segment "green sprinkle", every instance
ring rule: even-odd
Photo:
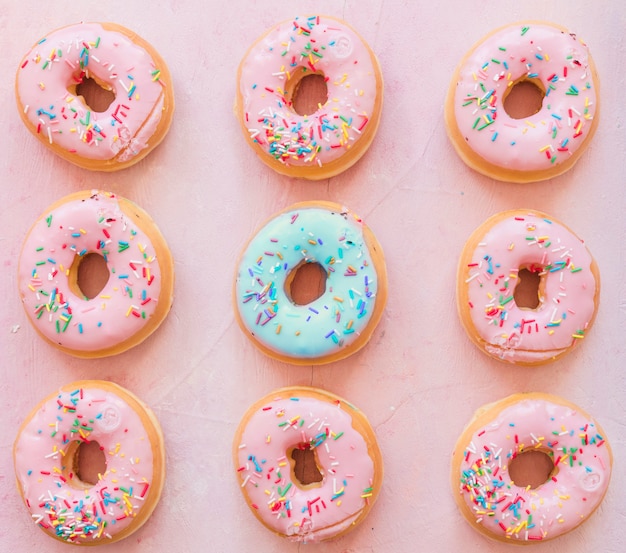
[[[490,120],[490,121],[477,128],[478,131],[480,131],[494,123],[494,120]]]

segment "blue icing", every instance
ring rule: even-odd
[[[244,327],[265,347],[279,354],[294,358],[316,358],[335,353],[338,349],[347,347],[355,341],[369,321],[376,301],[377,277],[368,248],[364,241],[361,223],[349,212],[333,212],[325,208],[303,207],[279,214],[269,222],[254,236],[241,256],[235,289],[237,308]],[[285,283],[291,271],[303,263],[319,263],[327,272],[325,294],[307,305],[295,305],[285,292]]]

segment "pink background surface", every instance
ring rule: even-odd
[[[0,153],[0,298],[0,499],[0,551],[67,551],[33,525],[15,489],[11,453],[18,425],[39,400],[63,384],[82,378],[109,379],[130,389],[151,405],[161,422],[166,437],[168,472],[162,500],[147,525],[128,539],[102,551],[207,551],[254,551],[297,551],[300,547],[277,538],[254,520],[239,492],[231,458],[232,437],[242,414],[255,399],[283,385],[307,384],[329,389],[361,407],[375,427],[385,460],[385,480],[379,501],[361,527],[324,547],[327,552],[398,551],[503,551],[509,546],[484,539],[462,519],[453,502],[448,478],[450,454],[458,435],[477,407],[515,392],[536,390],[560,394],[591,412],[604,427],[615,453],[612,483],[600,510],[579,529],[556,541],[535,546],[545,552],[619,551],[626,537],[624,500],[625,406],[626,261],[624,92],[626,8],[623,2],[554,1],[498,2],[347,1],[342,2],[168,1],[0,1],[0,126],[3,130]],[[75,190],[97,187],[132,198],[153,216],[170,244],[176,263],[175,304],[163,326],[140,347],[114,358],[83,361],[62,354],[37,337],[24,316],[17,293],[16,270],[21,244],[31,223],[51,202]],[[295,367],[267,359],[248,342],[235,323],[230,298],[237,254],[256,227],[277,209],[309,198],[341,202],[360,214],[375,232],[387,255],[390,294],[386,312],[369,345],[353,357],[324,367]],[[445,134],[442,105],[453,69],[468,48],[491,29],[524,18],[548,19],[572,28],[589,44],[601,77],[601,123],[590,147],[572,171],[549,182],[524,185],[497,183],[469,170],[455,154]],[[232,112],[236,67],[250,43],[275,22],[293,17],[296,10],[340,16],[357,28],[379,56],[385,79],[385,103],[379,132],[368,154],[354,168],[331,180],[316,183],[289,180],[267,169],[247,146]],[[111,20],[135,30],[157,48],[172,69],[177,103],[174,123],[162,146],[137,165],[116,174],[93,173],[75,167],[51,154],[24,129],[15,107],[13,81],[18,62],[34,42],[54,28],[82,20]],[[566,223],[583,238],[599,263],[602,277],[601,305],[594,328],[573,354],[548,366],[528,369],[505,365],[485,357],[468,341],[457,318],[454,291],[457,258],[468,234],[492,213],[517,206],[541,209]]]

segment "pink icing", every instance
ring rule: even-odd
[[[49,144],[55,144],[67,151],[86,159],[127,161],[148,146],[161,118],[165,92],[159,69],[147,51],[119,32],[107,30],[97,23],[81,23],[56,30],[37,43],[22,61],[17,74],[17,94],[33,130],[46,137]],[[90,109],[81,97],[71,95],[67,88],[83,79],[83,71],[85,78],[94,77],[110,86],[115,94],[115,99],[106,111],[99,113]]]
[[[458,444],[465,449],[458,476],[458,490],[477,523],[496,537],[505,537],[515,541],[552,539],[566,533],[586,519],[602,500],[609,483],[611,472],[611,455],[601,431],[591,419],[577,410],[550,400],[529,398],[522,400],[500,412],[496,418],[475,432],[468,444]],[[516,486],[508,476],[508,462],[518,454],[536,448],[549,452],[554,462],[555,470],[549,480],[534,490]]]
[[[374,464],[363,436],[352,428],[350,411],[353,407],[309,397],[295,397],[291,399],[269,399],[266,404],[252,413],[238,443],[238,477],[246,493],[251,507],[262,521],[276,532],[295,541],[314,542],[332,537],[348,528],[362,514],[373,492]],[[322,482],[308,489],[301,488],[290,466],[289,451],[300,444],[309,444],[316,452],[317,462],[323,477]]]
[[[45,215],[34,225],[23,246],[19,264],[19,287],[26,313],[37,329],[51,342],[73,350],[90,352],[107,349],[122,342],[143,328],[155,312],[161,289],[161,271],[154,247],[145,233],[121,210],[116,195],[94,190],[90,197],[64,203]],[[101,254],[106,259],[110,277],[103,290],[91,300],[75,294],[69,286],[68,272],[71,266],[82,256],[94,252]]]
[[[127,528],[142,510],[147,499],[161,490],[153,489],[153,453],[148,434],[138,414],[120,397],[112,391],[90,386],[81,388],[78,382],[76,389],[54,394],[32,413],[16,440],[14,454],[16,477],[23,492],[24,500],[36,524],[49,534],[72,543],[91,543],[112,538]],[[106,459],[106,471],[93,487],[77,481],[65,452],[73,442],[94,441],[99,442]]]
[[[535,212],[519,212],[493,225],[479,241],[479,245],[473,253],[467,270],[465,284],[468,294],[471,319],[475,330],[485,343],[484,347],[488,353],[503,360],[513,362],[537,362],[553,358],[582,339],[595,313],[595,299],[598,287],[591,269],[592,257],[582,241],[562,225]],[[545,290],[539,306],[535,310],[518,307],[513,296],[519,269],[524,268],[538,272],[544,280]]]
[[[552,25],[530,22],[501,29],[478,44],[461,66],[454,96],[454,112],[457,126],[468,146],[491,164],[508,169],[526,171],[548,169],[569,159],[586,141],[589,126],[596,113],[596,91],[593,85],[588,47],[572,33],[567,33]],[[512,119],[503,108],[503,100],[508,87],[521,78],[527,78],[538,83],[545,91],[542,110],[524,119]]]
[[[276,25],[259,43],[253,46],[241,65],[240,92],[243,98],[244,125],[248,130],[250,140],[267,155],[287,165],[302,166],[322,165],[339,158],[359,139],[365,127],[370,123],[377,96],[377,82],[373,61],[367,46],[351,28],[337,20],[322,16],[302,17]],[[324,73],[328,90],[328,101],[314,113],[306,116],[298,115],[291,107],[284,91],[291,75],[298,67],[305,67],[310,72]]]

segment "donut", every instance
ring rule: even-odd
[[[445,119],[447,132],[457,153],[469,167],[493,179],[520,183],[545,180],[560,175],[572,167],[588,146],[597,127],[599,83],[597,73],[587,45],[573,33],[562,27],[542,21],[524,21],[497,29],[478,42],[461,61],[454,74],[445,103]]]
[[[330,178],[348,169],[364,155],[372,142],[378,128],[383,100],[383,82],[379,63],[374,53],[361,37],[345,22],[330,16],[299,17],[277,24],[253,44],[243,58],[239,66],[235,111],[247,141],[262,161],[280,174],[314,180]],[[298,105],[298,96],[306,87],[300,88],[306,78],[309,83],[322,81],[316,92],[304,96],[310,105]]]
[[[529,544],[562,536],[584,522],[600,504],[608,487],[612,469],[612,453],[605,433],[595,420],[578,406],[557,396],[543,393],[519,393],[480,408],[458,439],[452,456],[451,479],[455,500],[462,514],[475,529],[488,537],[508,543]],[[525,455],[530,468],[526,472],[537,471],[537,456],[546,459],[548,475],[544,474],[533,483],[527,483],[528,475],[518,468],[513,481],[514,462],[519,462]]]
[[[163,322],[172,304],[174,277],[172,256],[162,235],[148,214],[132,202],[109,192],[93,190],[70,194],[50,206],[33,225],[26,238],[19,258],[18,275],[19,293],[28,319],[40,335],[65,353],[84,358],[104,357],[120,353],[142,342]],[[106,267],[102,290],[90,299],[82,290],[79,275],[82,264],[91,256],[96,256]]]
[[[13,454],[17,487],[34,523],[48,535],[62,541],[79,545],[93,545],[116,542],[138,530],[148,519],[159,501],[165,478],[165,455],[162,431],[154,413],[132,393],[113,383],[99,380],[83,380],[66,385],[39,403],[25,419],[20,428],[13,449]],[[91,482],[83,476],[80,458],[86,444],[94,444],[100,451],[106,466]]]
[[[598,266],[583,242],[566,226],[547,214],[533,210],[520,209],[506,211],[493,215],[475,230],[467,240],[460,257],[457,276],[457,303],[460,319],[469,337],[482,351],[499,360],[524,365],[538,365],[558,358],[570,351],[586,336],[593,323],[599,302],[600,280]]]
[[[273,358],[293,364],[324,364],[342,359],[358,351],[368,342],[381,318],[387,300],[387,277],[383,251],[369,227],[350,210],[336,203],[320,201],[310,201],[295,204],[272,216],[250,240],[239,258],[234,288],[235,314],[240,327],[259,350]],[[298,303],[293,299],[294,279],[301,268],[314,263],[323,275],[322,294],[312,301]]]
[[[382,484],[383,474],[382,456],[373,430],[365,415],[358,409],[338,396],[320,389],[304,386],[293,386],[274,391],[252,405],[241,420],[234,439],[234,460],[237,478],[247,504],[258,520],[271,531],[292,541],[303,542],[317,542],[337,537],[356,527],[369,512],[377,498]],[[304,455],[309,455],[310,466],[307,470]],[[305,466],[304,472],[297,466],[303,462]]]
[[[59,156],[85,169],[104,171],[113,171],[131,166],[149,153],[162,141],[170,127],[174,110],[174,98],[171,77],[165,62],[152,46],[132,31],[114,23],[79,23],[56,30],[39,40],[24,57],[18,67],[15,87],[19,113],[27,128],[46,146]]]

